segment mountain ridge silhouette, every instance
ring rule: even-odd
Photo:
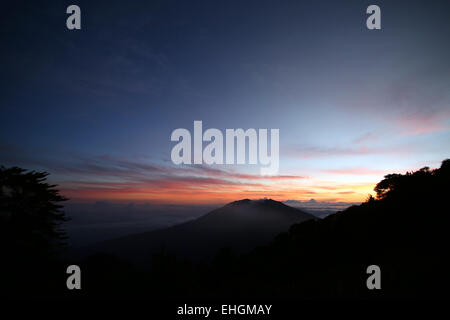
[[[220,208],[211,211],[200,217],[177,225],[162,229],[130,235],[97,243],[80,250],[90,254],[102,252],[124,257],[136,262],[141,262],[149,258],[149,254],[164,250],[174,253],[178,256],[198,260],[211,258],[220,248],[229,248],[238,253],[242,253],[269,242],[278,233],[286,231],[293,224],[316,218],[312,215],[274,200],[270,199],[262,199],[258,200],[242,199],[227,204]]]

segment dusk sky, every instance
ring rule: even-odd
[[[389,173],[402,173],[426,166],[438,167],[441,161],[450,157],[450,1],[116,1],[77,1],[16,1],[13,7],[3,6],[0,22],[1,95],[0,106],[0,165],[48,171],[52,182],[58,184],[63,194],[74,201],[106,201],[191,204],[222,203],[240,199],[269,197],[278,200],[364,201],[377,182]],[[204,129],[251,128],[280,128],[280,164],[278,176],[260,176],[260,165],[173,165],[170,156],[174,144],[170,139],[173,129],[185,128],[193,132],[193,120],[202,120]],[[366,9],[372,3],[381,7],[382,30],[366,29]],[[66,9],[71,3],[81,7],[82,30],[67,30]]]

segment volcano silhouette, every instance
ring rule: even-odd
[[[88,250],[90,254],[96,252],[111,253],[135,261],[146,261],[152,253],[156,253],[162,250],[169,253],[173,253],[180,257],[189,258],[194,260],[211,258],[220,248],[230,248],[237,253],[243,253],[268,242],[276,235],[281,232],[287,231],[292,224],[316,218],[300,210],[270,199],[254,200],[246,199],[230,203],[199,218],[169,228],[127,236],[107,241],[91,246]]]

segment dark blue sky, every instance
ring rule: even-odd
[[[281,197],[309,198],[313,196],[329,200],[361,200],[384,173],[414,169],[424,165],[436,166],[449,155],[450,84],[449,1],[101,1],[16,1],[13,5],[2,7],[0,56],[1,64],[0,163],[50,171],[54,179],[74,198],[117,197],[106,193],[112,186],[126,198],[165,200],[168,194],[191,188],[216,189],[233,196],[238,190],[254,196],[277,193]],[[193,120],[202,120],[205,128],[280,128],[280,175],[309,177],[295,183],[266,181],[255,185],[229,172],[256,173],[252,167],[217,168],[227,173],[181,172],[170,164],[170,133],[178,127],[192,129]],[[66,30],[66,7],[71,4],[79,4],[82,14],[82,29],[77,31]],[[380,5],[382,13],[382,30],[369,31],[366,27],[366,7],[371,4]],[[221,194],[204,195],[218,202]]]

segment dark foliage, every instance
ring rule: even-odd
[[[39,287],[48,287],[51,281],[44,284],[40,279],[44,279],[54,267],[54,260],[64,244],[65,234],[58,226],[66,219],[60,203],[66,200],[53,185],[47,184],[46,179],[48,174],[44,172],[29,172],[18,167],[6,168],[0,166],[0,246],[2,258],[1,269],[2,284],[1,289],[11,294],[19,292],[22,294],[28,291],[40,291]],[[30,290],[24,291],[21,285],[27,286]]]

